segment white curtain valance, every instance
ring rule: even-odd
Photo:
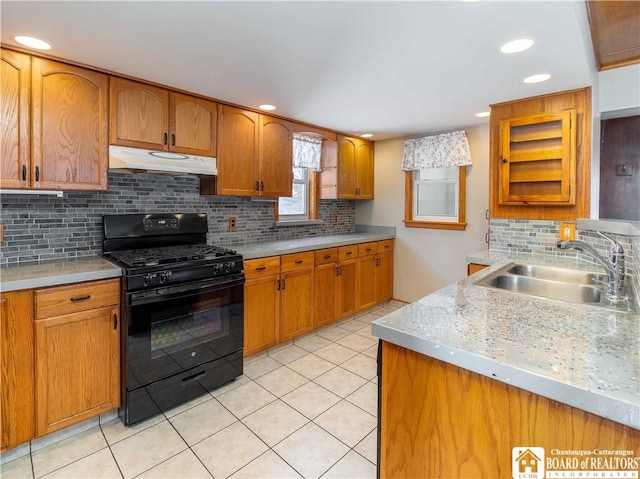
[[[441,168],[455,166],[472,165],[470,151],[465,131],[456,131],[454,132],[407,140],[404,143],[402,165],[402,170],[409,171],[415,170]]]
[[[293,136],[293,167],[306,168],[313,171],[321,171],[321,154],[322,140],[308,136],[297,134]]]

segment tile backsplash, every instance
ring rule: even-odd
[[[68,192],[61,198],[43,195],[1,194],[0,222],[4,224],[4,242],[0,250],[0,266],[54,259],[67,259],[98,254],[102,252],[102,215],[107,214],[177,212],[207,213],[209,222],[208,243],[228,245],[254,241],[286,239],[308,236],[350,233],[355,232],[355,200],[319,200],[320,224],[308,224],[293,226],[274,226],[272,203],[252,201],[248,198],[217,196],[199,196],[199,179],[191,177],[177,177],[109,172],[109,191],[105,193],[79,192]],[[228,216],[237,216],[237,231],[228,231]],[[338,224],[333,224],[334,213],[339,215]]]
[[[543,254],[557,256],[577,257],[590,263],[597,264],[590,256],[572,249],[568,250],[560,250],[556,246],[559,237],[560,221],[542,220],[497,219],[493,217],[490,221],[490,250],[516,253],[524,253]],[[640,290],[640,234],[637,230],[635,234],[607,233],[622,245],[625,251],[626,261],[626,273],[634,278],[639,292]],[[605,258],[609,256],[610,242],[598,234],[596,229],[577,228],[576,239],[587,242],[592,246]]]

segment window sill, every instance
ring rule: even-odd
[[[409,221],[405,221],[405,227],[412,228],[442,229],[449,230],[457,230],[462,231],[466,229],[467,223],[447,222],[429,222]]]
[[[297,226],[316,225],[324,224],[324,221],[320,220],[300,220],[284,221],[274,221],[273,226],[277,228],[282,227],[293,226]]]

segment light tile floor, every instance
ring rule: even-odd
[[[0,477],[5,478],[228,478],[376,478],[377,379],[376,370],[377,339],[370,335],[370,322],[400,307],[400,303],[392,302],[346,319],[245,360],[244,375],[222,388],[133,427],[126,427],[116,419],[12,461],[0,465]]]

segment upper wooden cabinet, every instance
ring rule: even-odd
[[[292,196],[292,122],[225,105],[218,105],[218,175],[216,179],[205,178],[201,179],[201,194],[211,194],[246,196]]]
[[[107,187],[108,147],[108,76],[97,72],[2,49],[2,90],[1,94],[2,124],[2,174],[1,187],[11,189],[90,190],[106,191]]]
[[[30,188],[31,167],[30,156],[30,116],[31,56],[3,49],[0,53],[0,124],[1,128],[0,145],[1,170],[0,187],[12,189]]]
[[[110,144],[213,157],[216,153],[216,103],[211,101],[167,90],[162,88],[117,77],[111,77],[110,98],[111,111],[110,132]]]
[[[490,140],[490,217],[497,218],[567,220],[590,217],[591,163],[591,88],[579,89],[491,105]]]
[[[548,205],[574,205],[576,196],[575,180],[576,170],[576,153],[575,110],[571,109],[562,112],[538,114],[501,121],[500,129],[501,161],[499,203],[507,205],[529,204]]]
[[[373,156],[373,143],[356,138],[338,135],[338,198],[343,199],[359,199],[368,200],[373,199]]]

